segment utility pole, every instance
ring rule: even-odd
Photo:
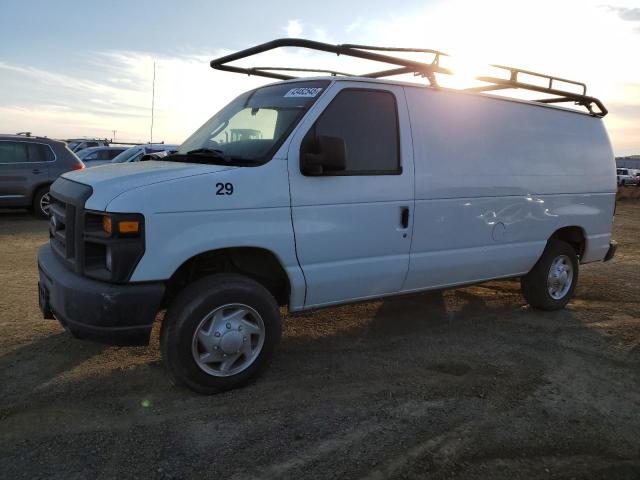
[[[112,130],[113,134],[112,138],[112,142],[115,142],[116,138],[116,132],[117,132],[116,130]]]
[[[154,113],[154,109],[155,91],[155,87],[156,65],[154,60],[153,67],[153,73],[152,94],[151,116],[150,142],[152,144],[153,142],[153,135]]]

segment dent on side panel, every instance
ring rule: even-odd
[[[416,201],[416,213],[409,273],[405,286],[405,290],[444,286],[520,274],[528,271],[538,259],[547,241],[542,230],[552,230],[553,221],[545,213],[542,204],[526,197],[481,197]]]

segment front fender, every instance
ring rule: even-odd
[[[280,262],[288,276],[291,286],[291,309],[304,304],[304,278],[296,257],[294,235],[291,219],[288,178],[286,161],[275,159],[260,167],[245,167],[145,186],[126,192],[112,201],[106,209],[111,212],[141,212],[145,218],[145,253],[131,276],[131,282],[167,280],[184,262],[198,254],[213,250],[237,247],[256,247],[271,251]],[[226,186],[231,183],[233,192]]]

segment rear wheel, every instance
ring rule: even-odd
[[[35,215],[41,218],[48,218],[49,214],[50,202],[49,186],[39,188],[34,196],[32,207]]]
[[[185,288],[176,298],[168,310],[161,329],[161,346],[163,361],[176,381],[200,393],[211,394],[245,385],[256,379],[267,366],[281,335],[281,322],[278,304],[266,288],[253,280],[238,274],[215,274],[198,280]]]
[[[541,257],[531,271],[521,279],[522,292],[529,304],[533,307],[545,310],[555,310],[564,308],[572,296],[577,282],[579,265],[577,256],[573,247],[564,241],[552,240],[547,246]]]

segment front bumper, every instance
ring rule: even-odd
[[[605,262],[611,260],[614,256],[616,252],[618,244],[615,240],[611,240],[610,243],[609,248],[603,260]]]
[[[45,318],[55,318],[75,336],[109,344],[122,345],[144,345],[148,343],[152,327],[163,297],[165,286],[163,282],[145,283],[115,284],[93,280],[70,271],[53,252],[50,245],[46,244],[39,249],[38,256],[40,308]]]

